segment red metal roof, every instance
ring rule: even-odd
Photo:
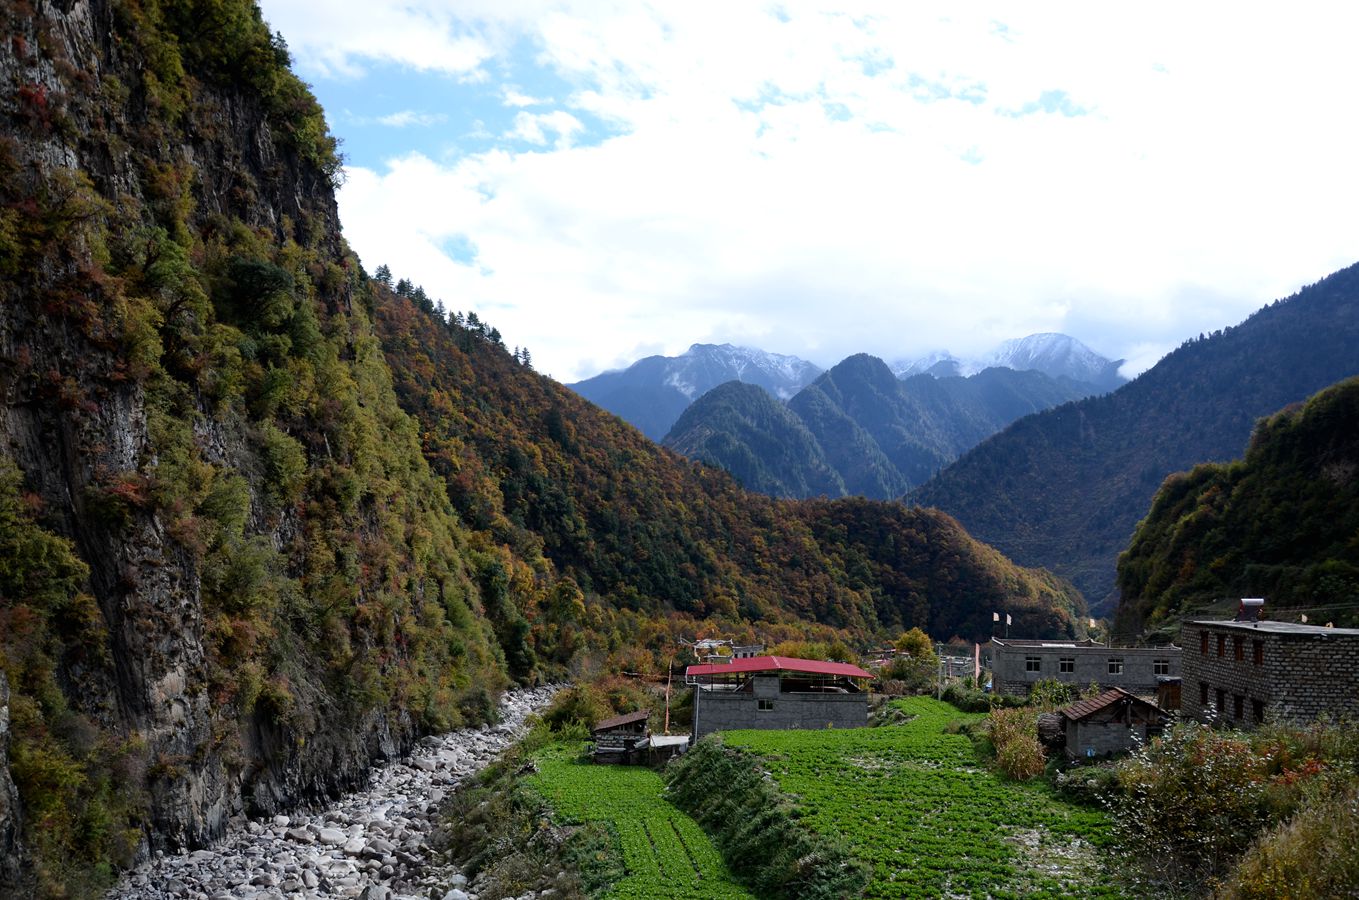
[[[715,675],[729,673],[745,673],[783,671],[832,676],[870,678],[875,676],[852,664],[770,656],[735,659],[728,663],[690,665],[686,670],[686,676]]]

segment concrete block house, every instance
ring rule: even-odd
[[[1076,702],[1059,711],[1064,725],[1066,755],[1071,759],[1092,758],[1128,752],[1161,732],[1169,716],[1154,704],[1120,688],[1114,688],[1095,697]]]
[[[1359,630],[1269,621],[1231,621],[1205,620],[1186,622],[1182,628],[1180,640],[1184,648],[1182,712],[1197,719],[1222,721],[1235,727],[1251,728],[1271,718],[1303,723],[1321,716],[1359,718]]]
[[[1017,696],[1026,696],[1038,681],[1050,679],[1084,688],[1093,683],[1104,689],[1120,688],[1135,694],[1150,696],[1158,694],[1158,686],[1181,675],[1182,649],[1173,645],[1150,647],[1115,647],[1094,641],[1030,640],[993,638],[990,647],[993,687],[996,692]]]
[[[694,688],[693,735],[695,740],[715,731],[741,729],[810,729],[866,727],[867,721],[868,684],[873,674],[851,664],[769,656],[734,659],[730,662],[695,665],[686,668],[686,683]]]

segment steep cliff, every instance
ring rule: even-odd
[[[0,20],[0,503],[0,664],[11,687],[9,759],[31,861],[18,892],[97,890],[101,872],[149,846],[202,844],[234,813],[277,809],[358,781],[374,757],[394,754],[421,730],[481,716],[505,678],[499,649],[480,611],[480,589],[461,566],[464,533],[421,454],[416,430],[398,407],[370,322],[372,293],[340,236],[332,189],[339,163],[318,105],[287,67],[287,52],[247,0],[71,0],[4,4]],[[14,814],[0,773],[0,858],[11,861]]]
[[[791,504],[743,493],[726,474],[688,463],[514,358],[475,316],[448,318],[425,296],[369,279],[340,236],[332,188],[340,166],[320,110],[250,0],[23,0],[0,7],[0,576],[0,673],[10,689],[0,754],[0,893],[89,896],[140,852],[208,843],[234,814],[274,812],[359,782],[373,758],[394,755],[422,732],[485,718],[508,679],[665,663],[666,648],[701,628],[774,640],[803,636],[872,637],[908,625],[979,634],[1002,603],[1043,633],[1078,633],[1084,605],[1067,583],[1013,566],[942,515],[889,503]]]

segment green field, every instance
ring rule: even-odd
[[[579,746],[557,745],[550,746],[534,756],[538,771],[526,779],[527,785],[547,799],[562,824],[607,823],[616,829],[627,874],[604,896],[621,900],[648,900],[653,897],[680,900],[725,900],[729,898],[754,899],[734,881],[709,837],[691,818],[662,797],[663,783],[657,772],[640,767],[600,766],[577,761]]]
[[[1103,866],[1098,849],[1107,839],[1108,821],[1101,812],[1064,803],[1041,783],[1012,783],[979,766],[972,743],[965,735],[944,733],[949,721],[982,719],[930,698],[910,698],[895,703],[914,718],[904,725],[847,730],[801,731],[736,731],[723,734],[724,744],[759,754],[763,766],[805,810],[804,822],[817,831],[844,839],[854,855],[872,864],[874,874],[866,898],[989,897],[1120,897]]]

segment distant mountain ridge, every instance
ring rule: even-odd
[[[690,405],[718,385],[733,381],[760,386],[780,401],[788,401],[823,372],[818,366],[800,358],[749,347],[696,343],[678,357],[649,356],[629,366],[566,385],[578,394],[628,421],[652,439],[660,442]],[[938,377],[971,377],[989,368],[1038,371],[1054,379],[1089,384],[1080,396],[1113,390],[1127,381],[1117,373],[1123,361],[1105,358],[1073,337],[1056,333],[1042,333],[1008,341],[976,360],[965,360],[943,350],[916,360],[900,360],[890,366],[892,373],[902,379],[921,373]]]
[[[855,496],[889,499],[924,481],[965,450],[1021,416],[1094,393],[1095,386],[1047,376],[1038,371],[989,368],[968,378],[916,375],[900,381],[880,358],[858,353],[824,373],[783,406],[760,389],[735,383],[721,386],[700,398],[681,416],[663,443],[684,455],[724,468],[750,489],[780,497]]]
[[[818,366],[794,356],[726,344],[695,344],[678,357],[651,356],[638,361],[625,369],[607,372],[567,386],[583,397],[628,421],[653,440],[660,441],[687,407],[696,399],[719,385],[732,381],[756,385],[781,399],[788,399],[822,372]]]
[[[937,507],[958,518],[970,532],[1025,565],[1043,565],[1072,579],[1098,610],[1112,609],[1116,560],[1165,477],[1200,463],[1234,459],[1245,445],[1257,420],[1359,371],[1359,266],[1352,266],[1258,311],[1239,325],[1187,342],[1121,389],[1022,419],[974,448],[906,498],[910,502]]]
[[[937,351],[916,359],[900,359],[890,367],[901,379],[920,374],[928,374],[936,377],[969,376],[994,367],[1038,371],[1057,379],[1065,378],[1090,384],[1103,391],[1114,390],[1128,380],[1118,373],[1125,360],[1110,360],[1069,335],[1049,332],[1008,340],[978,359],[970,360],[955,356],[948,351]]]

